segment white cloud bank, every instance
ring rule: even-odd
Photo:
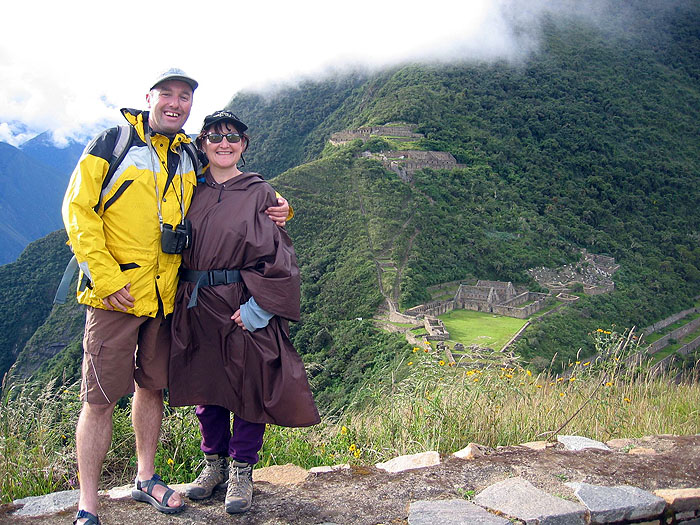
[[[83,139],[120,120],[118,107],[145,108],[145,94],[157,72],[173,66],[182,68],[200,82],[186,131],[196,132],[205,114],[224,106],[238,90],[289,81],[352,65],[375,68],[411,60],[431,62],[462,60],[522,60],[536,50],[539,20],[546,14],[563,12],[596,20],[611,8],[610,0],[571,1],[567,0],[406,0],[337,2],[316,0],[247,2],[189,2],[145,3],[134,0],[112,2],[39,0],[34,2],[14,2],[6,9],[0,39],[0,140],[16,145],[45,130],[52,130],[59,145],[71,137]]]

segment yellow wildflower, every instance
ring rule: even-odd
[[[605,386],[608,387],[612,386],[612,382],[607,382],[606,381]]]
[[[167,463],[169,466],[173,466],[174,464],[174,460],[171,458],[170,457],[167,461]]]
[[[563,392],[562,391],[559,395],[560,397],[564,397],[566,394]]]
[[[526,370],[526,374],[531,377],[532,376],[532,372],[530,370]]]
[[[409,366],[413,365],[413,363],[414,362],[410,361],[406,364]]]
[[[341,435],[346,435],[348,432],[348,430],[346,426],[342,426],[340,431]]]
[[[445,365],[445,361],[444,360],[440,360],[439,363],[440,366],[444,366]]]
[[[540,384],[538,384],[537,383],[536,388],[541,388],[544,386]]]
[[[357,447],[354,443],[350,445],[348,450],[351,452],[355,452],[357,449]]]
[[[360,451],[358,450],[356,450],[353,454],[355,458],[359,458],[360,454]]]
[[[625,397],[624,400],[625,402],[630,403],[631,403],[631,399],[627,397]]]
[[[584,368],[585,366],[589,366],[590,365],[590,361],[583,363]]]
[[[473,381],[476,382],[480,381],[479,380],[478,376],[477,378],[476,376]]]
[[[573,376],[569,378],[569,381],[572,382],[576,380],[575,376]]]

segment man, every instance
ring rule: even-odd
[[[81,395],[83,403],[76,430],[76,442],[80,483],[79,510],[74,523],[98,525],[98,484],[103,462],[111,442],[113,410],[119,398],[133,392],[132,421],[135,433],[138,468],[132,498],[149,503],[164,513],[180,512],[185,506],[181,496],[168,487],[155,473],[154,462],[163,411],[163,389],[167,387],[170,339],[169,316],[172,312],[182,248],[187,236],[185,216],[196,185],[196,165],[184,149],[190,140],[182,129],[189,116],[197,82],[180,69],[170,69],[157,77],[146,96],[149,111],[122,110],[123,115],[134,130],[132,143],[114,175],[103,185],[118,135],[118,127],[105,130],[88,145],[72,175],[64,200],[62,212],[71,245],[81,270],[77,301],[87,305]],[[268,209],[269,216],[281,225],[287,217],[288,205],[281,199],[281,206]]]

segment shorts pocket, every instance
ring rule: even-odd
[[[96,337],[94,333],[86,332],[83,339],[83,347],[85,352],[92,355],[99,355],[101,350],[104,343],[100,338]]]

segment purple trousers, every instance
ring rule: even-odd
[[[233,434],[231,432],[230,418],[231,412],[224,407],[213,405],[197,405],[196,410],[202,437],[201,450],[207,454],[218,454],[222,456],[229,456],[238,461],[255,465],[259,460],[258,453],[262,447],[265,424],[249,422],[239,417],[234,415]]]

